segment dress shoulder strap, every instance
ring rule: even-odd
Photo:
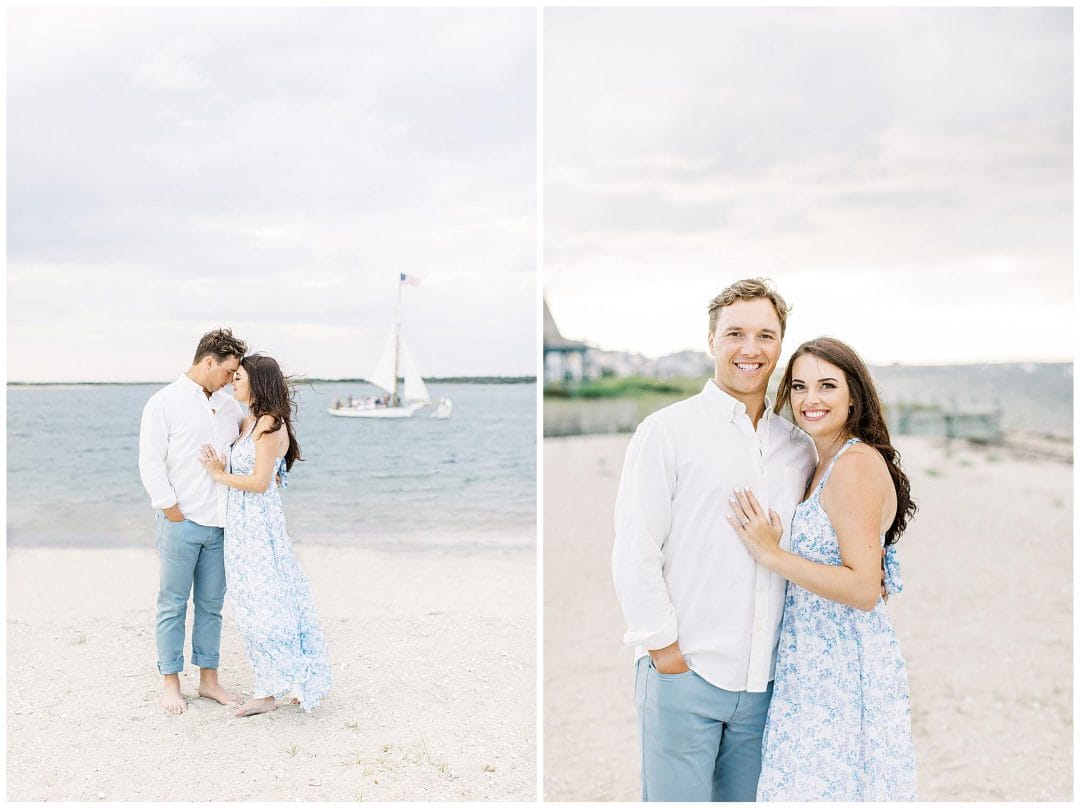
[[[851,446],[860,441],[858,438],[851,438],[844,444],[831,461],[826,471],[818,485],[817,490],[819,493],[828,480],[837,461],[842,454],[848,450]]]

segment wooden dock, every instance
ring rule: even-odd
[[[1001,443],[1003,439],[1002,412],[999,407],[962,407],[906,402],[899,402],[886,405],[890,431],[902,435],[926,435],[950,438],[961,438],[980,443]]]

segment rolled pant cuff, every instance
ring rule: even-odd
[[[182,657],[166,662],[159,661],[157,664],[157,668],[160,674],[165,675],[177,674],[183,670],[184,665]]]
[[[191,659],[192,664],[200,668],[211,669],[217,669],[219,665],[219,655],[205,655],[193,653]]]

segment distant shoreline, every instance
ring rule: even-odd
[[[424,377],[425,383],[484,384],[536,384],[537,376],[452,376],[450,377]],[[108,381],[73,381],[51,382],[19,381],[7,381],[7,387],[92,386],[140,386],[152,384],[169,384],[173,379],[128,382]],[[294,378],[293,382],[297,384],[326,383],[349,383],[353,384],[368,383],[364,378],[348,378],[334,379],[311,377],[309,378]]]

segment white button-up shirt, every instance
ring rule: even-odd
[[[756,431],[743,404],[723,391],[710,378],[701,393],[653,413],[639,425],[628,447],[616,501],[613,570],[616,590],[629,628],[623,641],[637,646],[637,657],[677,641],[688,665],[707,681],[725,690],[763,692],[774,676],[776,650],[787,582],[753,560],[725,516],[733,510],[729,501],[736,487],[749,487],[766,511],[776,509],[785,528],[780,546],[788,549],[791,518],[815,466],[816,452],[810,437],[770,410],[768,400]]]
[[[140,428],[139,455],[140,477],[155,509],[164,509],[176,504],[187,519],[205,526],[224,526],[226,487],[214,482],[198,460],[201,445],[209,443],[221,454],[237,439],[244,416],[242,408],[230,394],[220,389],[207,398],[200,385],[185,374],[176,381],[153,394],[144,407]]]

